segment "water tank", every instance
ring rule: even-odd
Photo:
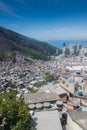
[[[62,113],[62,118],[60,118],[62,126],[65,126],[67,123],[67,113]]]
[[[43,104],[41,103],[37,103],[36,105],[36,109],[41,110],[43,108]]]
[[[44,102],[43,104],[44,108],[51,108],[51,104],[48,102]]]
[[[30,110],[34,110],[36,108],[34,104],[31,104],[28,106]]]
[[[63,107],[63,102],[61,101],[57,101],[56,104],[59,111],[62,111]]]
[[[83,92],[82,91],[78,91],[77,94],[79,96],[83,96]]]
[[[62,117],[65,121],[65,124],[67,124],[67,113],[65,111],[63,114],[62,112]]]

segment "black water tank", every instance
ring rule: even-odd
[[[66,125],[67,123],[67,113],[65,112],[63,113],[62,114],[62,119],[66,121],[64,121]]]

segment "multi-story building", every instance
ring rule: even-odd
[[[82,45],[81,44],[77,44],[77,51],[79,51],[82,47]]]
[[[82,49],[80,49],[80,51],[79,55],[83,57],[86,56],[87,56],[87,47],[82,47]]]
[[[76,50],[77,49],[76,44],[70,44],[69,46],[70,56],[74,55]]]
[[[66,49],[68,48],[64,47],[63,48],[62,52],[63,50],[63,57],[66,57]]]

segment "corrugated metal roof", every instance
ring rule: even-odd
[[[60,100],[59,96],[55,93],[50,93],[40,92],[40,93],[26,94],[24,94],[24,98],[26,103],[28,104],[31,103],[29,104],[34,103],[38,103],[42,102],[40,103],[44,102],[48,102]]]

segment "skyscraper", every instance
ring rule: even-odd
[[[66,47],[66,43],[64,41],[63,46],[64,47]]]

